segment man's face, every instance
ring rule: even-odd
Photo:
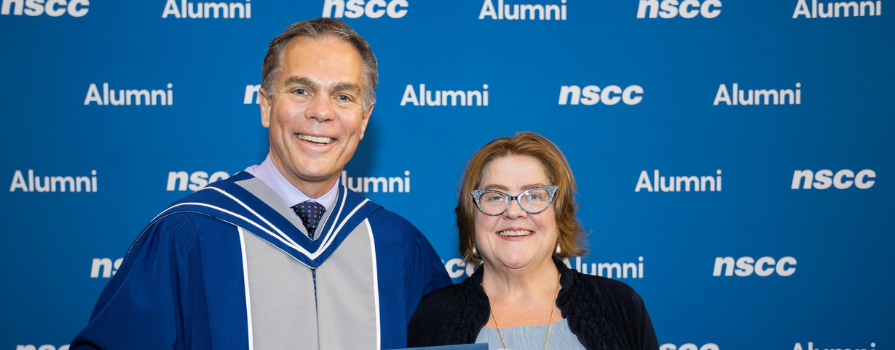
[[[270,150],[272,161],[291,184],[306,194],[315,198],[329,190],[339,177],[344,166],[350,160],[363,136],[373,106],[363,112],[364,82],[363,60],[353,46],[330,35],[320,39],[301,37],[291,40],[282,53],[281,62],[282,69],[276,83],[276,91],[262,91],[261,111],[263,127],[269,128]]]

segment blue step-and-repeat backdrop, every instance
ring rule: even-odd
[[[261,64],[269,41],[292,22],[323,16],[342,18],[370,42],[381,64],[378,99],[366,137],[341,179],[350,187],[407,218],[424,232],[457,282],[473,271],[459,259],[453,213],[462,169],[474,151],[492,139],[525,131],[541,132],[564,150],[579,183],[579,216],[589,235],[590,254],[567,261],[579,271],[625,281],[644,297],[663,350],[732,350],[895,349],[895,140],[895,20],[889,0],[625,0],[475,0],[453,1],[391,0],[222,0],[97,1],[93,0],[0,0],[0,146],[0,178],[9,189],[0,195],[4,232],[0,246],[0,350],[60,350],[85,325],[99,293],[144,225],[170,203],[200,187],[262,161],[268,150],[267,131],[260,124],[258,98]]]

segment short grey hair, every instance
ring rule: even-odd
[[[271,41],[263,62],[262,71],[262,88],[270,95],[274,95],[276,82],[282,72],[282,52],[291,40],[300,37],[310,37],[316,39],[320,39],[330,35],[336,37],[353,46],[363,59],[364,75],[364,95],[363,108],[366,113],[376,100],[375,91],[378,80],[378,70],[377,61],[369,44],[349,26],[339,19],[327,18],[318,18],[313,20],[298,22],[288,26],[283,32]]]

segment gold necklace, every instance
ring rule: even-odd
[[[557,284],[553,303],[551,309],[551,313],[550,318],[548,322],[548,328],[546,340],[544,349],[547,350],[552,323],[553,315],[554,315],[555,305],[557,299],[560,286],[560,275],[557,280]],[[489,310],[498,332],[498,334],[502,343],[503,349],[507,349],[507,347],[501,332],[498,322],[489,301]],[[483,281],[481,285],[487,296],[487,291],[484,286]]]

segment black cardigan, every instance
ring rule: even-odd
[[[560,280],[561,287],[556,304],[568,321],[569,327],[586,349],[592,350],[601,349],[658,349],[658,344],[653,327],[642,300],[632,288],[621,282],[597,276],[585,275],[568,268],[560,261],[554,260],[561,275]],[[474,343],[477,336],[490,317],[489,300],[481,286],[484,267],[480,267],[472,276],[460,283],[434,291],[422,299],[408,326],[408,346],[413,347]]]

